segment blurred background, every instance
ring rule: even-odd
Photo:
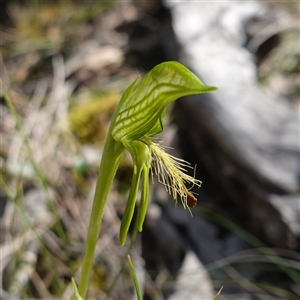
[[[300,54],[299,19],[300,7],[298,1],[173,1],[169,0],[137,1],[7,1],[1,1],[1,91],[0,162],[1,170],[0,213],[1,223],[0,246],[1,299],[70,299],[73,292],[71,278],[78,280],[99,163],[110,120],[124,90],[139,75],[143,75],[158,63],[169,60],[179,61],[192,70],[205,84],[218,87],[218,92],[179,99],[167,112],[165,127],[161,139],[173,154],[186,160],[196,167],[196,177],[203,181],[202,188],[194,190],[199,202],[192,211],[193,217],[170,197],[154,179],[151,185],[151,200],[142,234],[131,228],[131,237],[123,248],[119,247],[118,233],[131,181],[133,163],[126,153],[118,171],[107,203],[89,289],[88,299],[136,299],[126,255],[131,254],[144,299],[212,299],[223,285],[220,299],[299,299],[300,287],[300,226],[299,190],[300,174],[299,147]],[[5,92],[11,101],[4,101]]]

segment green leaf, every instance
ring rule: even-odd
[[[134,283],[134,286],[137,294],[137,298],[138,300],[142,300],[142,296],[140,290],[137,278],[134,268],[133,264],[131,260],[130,255],[127,256],[129,263],[130,269]]]
[[[73,279],[71,279],[74,290],[74,293],[72,297],[72,300],[83,300],[83,299],[80,295],[78,291],[77,286],[73,277],[71,278]]]

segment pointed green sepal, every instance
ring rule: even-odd
[[[150,167],[146,166],[144,166],[142,173],[142,189],[141,198],[138,211],[137,222],[137,227],[140,232],[142,231],[148,205],[149,197],[149,173]]]
[[[134,173],[133,175],[131,187],[126,206],[124,214],[122,220],[121,224],[119,237],[121,246],[124,246],[126,239],[127,234],[131,223],[135,207],[136,199],[138,191],[140,178],[140,174],[141,170],[137,170],[137,166],[134,166]]]
[[[134,167],[133,177],[131,187],[128,198],[124,214],[122,219],[120,231],[120,242],[122,246],[124,245],[133,215],[137,196],[139,185],[141,174],[145,166],[149,166],[149,163],[151,159],[151,155],[147,145],[142,142],[138,141],[132,141],[134,142],[124,144],[130,153],[133,159]]]

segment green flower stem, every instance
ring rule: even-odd
[[[86,247],[81,273],[81,276],[78,289],[80,296],[85,300],[87,291],[90,274],[93,263],[95,250],[97,243],[101,225],[105,205],[110,188],[120,161],[125,151],[125,148],[121,142],[116,142],[112,137],[110,131],[109,133],[104,148],[100,166],[94,199],[87,236]]]
[[[81,297],[85,300],[87,291],[90,274],[93,263],[95,250],[100,232],[105,205],[109,191],[121,159],[126,149],[122,142],[115,140],[112,135],[112,130],[116,119],[120,109],[120,106],[132,92],[137,79],[127,88],[127,89],[124,93],[116,110],[112,120],[105,144],[100,165],[94,198],[87,235],[86,248],[83,261],[78,291]]]

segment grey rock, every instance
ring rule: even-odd
[[[299,214],[283,207],[292,205],[291,201],[285,200],[291,196],[299,199],[299,114],[292,105],[281,96],[270,94],[258,83],[255,56],[245,45],[247,34],[247,25],[256,20],[266,19],[264,26],[272,24],[276,18],[276,12],[271,12],[264,3],[243,1],[237,2],[196,2],[192,1],[176,2],[167,0],[166,4],[171,9],[175,35],[181,46],[181,60],[197,74],[206,84],[219,87],[215,93],[189,97],[179,102],[181,142],[182,151],[199,165],[198,169],[202,169],[197,176],[204,182],[201,194],[211,202],[220,206],[236,218],[242,226],[270,246],[299,250],[299,229],[297,229]],[[214,178],[207,187],[208,178]]]

